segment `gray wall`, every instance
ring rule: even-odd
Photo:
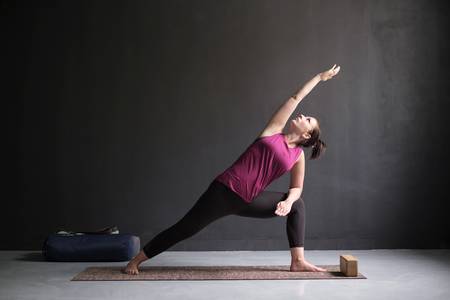
[[[143,244],[182,217],[203,192],[214,177],[228,167],[256,137],[277,107],[312,76],[336,63],[342,66],[341,73],[333,80],[320,84],[300,104],[296,112],[314,116],[320,120],[327,153],[317,161],[307,161],[303,196],[307,209],[306,249],[437,248],[449,247],[450,241],[446,217],[449,207],[444,187],[447,182],[445,166],[449,161],[446,149],[449,82],[448,4],[442,1],[105,1],[3,2],[2,6],[7,42],[8,154],[6,161],[9,173],[3,206],[1,249],[39,249],[46,235],[59,229],[88,230],[116,224],[122,232],[139,235]],[[261,220],[230,216],[215,222],[196,235],[174,246],[171,250],[257,250],[288,249],[284,217]],[[288,173],[269,186],[268,190],[287,191],[289,178]]]

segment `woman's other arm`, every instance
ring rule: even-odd
[[[304,152],[302,151],[298,160],[294,165],[291,170],[291,175],[290,186],[287,198],[283,201],[280,201],[277,205],[277,207],[274,213],[280,216],[285,216],[289,213],[294,202],[298,200],[301,196],[303,189],[303,185],[305,174],[305,159]]]
[[[303,186],[305,174],[305,158],[304,151],[302,151],[298,160],[292,168],[290,174],[291,172],[290,180],[290,184],[288,196],[286,200],[292,203],[300,198],[303,190]]]

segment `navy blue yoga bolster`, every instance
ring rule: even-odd
[[[51,261],[75,261],[79,262],[96,261],[127,261],[133,258],[140,250],[140,241],[139,237],[127,234],[89,234],[68,236],[55,234],[50,234],[45,241],[42,249],[45,259]]]

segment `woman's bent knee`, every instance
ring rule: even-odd
[[[300,212],[304,212],[305,206],[302,198],[300,198],[294,202],[293,203],[291,208],[291,212],[295,213]]]

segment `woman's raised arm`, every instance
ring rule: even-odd
[[[324,72],[320,73],[315,76],[310,80],[290,98],[278,108],[271,118],[263,131],[260,136],[273,134],[282,131],[291,115],[295,110],[300,101],[307,96],[314,87],[321,81],[325,81],[330,79],[338,73],[340,69],[339,65],[336,69],[336,63],[332,68]]]

